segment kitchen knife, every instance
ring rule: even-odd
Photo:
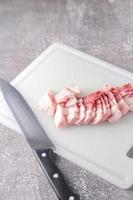
[[[1,78],[0,77],[1,89],[2,87],[2,92],[6,101],[14,116],[21,128],[27,140],[27,141],[31,147],[45,174],[57,196],[59,200],[79,200],[79,196],[71,191],[67,185],[60,171],[55,164],[52,158],[53,151],[55,150],[55,145],[51,142],[46,133],[37,119],[30,107],[25,100],[21,94],[10,84],[5,80]]]

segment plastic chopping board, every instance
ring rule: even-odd
[[[38,101],[49,88],[56,92],[68,85],[79,85],[81,91],[87,92],[91,92],[101,88],[105,83],[109,83],[115,86],[117,85],[121,85],[128,82],[133,82],[133,74],[112,65],[108,63],[67,46],[56,43],[51,46],[46,50],[36,59],[16,78],[11,83],[21,92],[32,108],[44,128],[51,139],[55,144],[57,148],[56,153],[75,163],[121,188],[129,188],[133,183],[133,159],[127,157],[127,152],[133,144],[133,113],[129,113],[125,116],[116,124],[102,123],[98,125],[92,125],[72,127],[64,128],[60,129],[55,127],[53,119],[48,117],[46,113],[41,113],[38,109]],[[0,103],[0,122],[13,129],[19,132],[21,132],[14,118],[8,108],[1,94]]]

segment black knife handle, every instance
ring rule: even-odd
[[[39,162],[49,181],[59,200],[79,200],[79,196],[71,191],[68,187],[68,186],[65,181],[60,171],[57,167],[52,159],[53,150],[49,149],[44,149],[46,150],[35,150],[33,151],[39,161]]]

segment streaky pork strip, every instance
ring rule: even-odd
[[[56,127],[61,127],[59,128],[64,127],[67,125],[66,115],[65,117],[65,112],[63,111],[65,111],[63,106],[59,104],[58,103],[57,107],[54,117],[54,119]]]
[[[121,95],[124,96],[128,95],[128,94],[133,92],[133,84],[132,83],[128,83],[124,85],[120,87],[119,87]]]
[[[125,102],[128,106],[130,111],[133,111],[133,84],[129,83],[127,84],[126,84],[121,87],[120,88],[120,93],[122,96]]]
[[[68,101],[67,100],[72,98],[75,97],[73,92],[69,90],[66,88],[63,89],[58,93],[55,95],[55,99],[57,104],[64,102]]]
[[[40,99],[39,104],[39,109],[42,111],[47,111],[49,116],[54,116],[56,109],[56,103],[53,92],[50,90]]]
[[[103,112],[102,120],[100,121],[104,121],[107,119],[106,115],[107,117],[107,112],[108,112],[106,103],[105,102],[104,97],[102,95],[100,99],[101,103]]]
[[[116,100],[119,107],[119,109],[122,113],[122,115],[126,114],[128,112],[129,108],[128,103],[127,105],[126,100],[125,102],[121,94],[120,95],[120,91],[118,87],[115,88],[111,88],[111,92],[112,92]]]
[[[95,92],[86,96],[83,98],[84,104],[85,105],[87,106],[90,102],[93,102],[99,99],[103,94],[103,92],[102,91],[98,91],[96,92]]]
[[[74,86],[72,87],[68,86],[67,88],[66,86],[66,89],[72,92],[75,96],[76,97],[80,97],[80,91],[78,86]]]
[[[85,112],[86,110],[84,104],[81,102],[79,103],[78,104],[79,109],[78,120],[76,120],[75,124],[79,125],[80,123],[81,125],[85,117]]]
[[[67,102],[66,100],[65,107],[69,107],[73,106],[78,103],[78,99],[75,97],[70,98]]]
[[[87,96],[83,98],[83,100],[85,107],[87,107],[84,121],[82,122],[85,124],[93,123],[93,121],[96,115],[96,110],[97,108],[96,101],[102,96],[103,92],[99,91],[97,91],[93,93],[88,95]]]
[[[70,124],[75,124],[75,123],[79,118],[79,109],[77,105],[76,104],[72,106],[67,108],[67,123]]]
[[[125,102],[128,106],[130,111],[133,111],[133,93],[130,93],[124,97],[123,98]]]
[[[94,117],[92,116],[94,115],[93,112],[93,108],[94,102],[91,102],[87,104],[85,113],[85,117],[83,121],[83,124],[89,124]]]
[[[103,114],[102,105],[100,100],[99,98],[96,102],[96,107],[95,116],[91,122],[91,124],[98,124],[101,120],[102,122]]]
[[[107,95],[103,95],[103,97],[107,110],[106,115],[104,117],[104,121],[106,121],[111,115],[111,107],[107,97],[105,96]]]
[[[112,99],[108,99],[110,105],[111,115],[107,120],[111,123],[115,123],[116,122],[120,120],[118,119],[120,119],[122,115],[121,112],[117,106],[117,105],[114,104],[111,100]]]
[[[110,99],[112,103],[118,107],[119,107],[117,102],[114,96],[110,90],[104,89],[106,90],[103,89],[104,92],[108,98],[109,99]],[[104,87],[105,89],[105,86]]]

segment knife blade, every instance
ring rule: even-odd
[[[51,185],[59,200],[79,200],[79,196],[73,192],[71,190],[68,186],[63,176],[60,171],[55,164],[53,159],[52,158],[53,151],[55,150],[55,146],[54,145],[47,135],[45,131],[42,127],[32,110],[24,98],[19,92],[18,90],[5,80],[1,78],[0,77],[0,82],[3,95],[7,103],[15,118],[22,130],[25,136],[27,141],[31,147],[33,152],[40,164],[47,178]]]

